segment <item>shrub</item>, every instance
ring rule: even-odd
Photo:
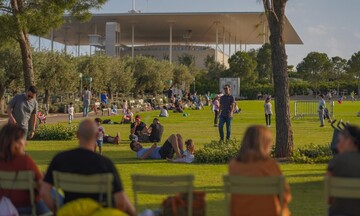
[[[74,139],[77,131],[77,127],[75,126],[66,126],[58,124],[56,125],[40,125],[35,134],[33,139],[36,140],[69,140]]]
[[[228,163],[231,159],[235,157],[240,147],[240,142],[237,140],[232,140],[224,143],[213,141],[209,144],[204,145],[203,149],[197,150],[195,154],[195,163],[212,163],[221,164]],[[323,145],[309,144],[302,147],[295,149],[291,158],[290,158],[292,162],[299,163],[327,163],[333,156],[329,146],[327,145]],[[274,155],[275,146],[274,144],[271,155]]]
[[[223,142],[213,141],[209,144],[205,144],[203,148],[199,150],[196,151],[195,156],[195,163],[228,163],[231,159],[235,157],[239,149],[240,143],[238,140],[229,140],[231,141]]]
[[[293,162],[300,163],[327,163],[332,157],[333,156],[329,145],[317,145],[312,143],[296,149],[295,149],[293,153],[292,160]]]

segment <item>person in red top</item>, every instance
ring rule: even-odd
[[[24,171],[29,170],[34,172],[35,176],[35,180],[39,187],[42,180],[42,176],[37,166],[30,156],[26,155],[24,150],[26,143],[26,133],[24,129],[17,125],[13,125],[7,124],[0,129],[0,171]],[[0,189],[0,197],[4,196],[8,197],[17,209],[20,214],[31,214],[31,205],[29,191],[22,190],[18,190]],[[36,205],[37,215],[43,214],[50,212],[50,210],[46,207],[45,203],[41,200],[39,195],[40,194],[36,193]]]
[[[270,155],[273,142],[273,137],[271,132],[267,127],[260,125],[253,126],[250,126],[246,131],[239,150],[237,156],[229,162],[229,174],[231,175],[255,177],[282,176],[282,173],[278,164]],[[233,194],[231,197],[231,216],[260,216],[264,215],[269,216],[277,216],[279,215],[288,216],[292,215],[287,207],[291,200],[291,194],[289,185],[285,182],[284,199],[284,203],[281,215],[281,209],[279,197],[276,195],[247,195]]]

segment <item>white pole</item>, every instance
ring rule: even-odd
[[[228,57],[232,56],[231,55],[231,34],[229,31],[229,48]]]
[[[236,39],[236,35],[235,37],[235,55],[237,51],[237,44],[236,43],[237,43]]]
[[[218,35],[219,37],[218,30],[218,22],[216,22],[216,43],[215,56],[215,60],[217,63],[218,59],[218,55],[217,57],[218,51],[218,42],[219,44],[218,38],[219,40]]]
[[[132,23],[132,59],[134,59],[134,23]]]
[[[170,23],[170,40],[169,55],[169,62],[172,63],[172,36],[173,38],[172,33],[172,23]]]
[[[223,48],[222,52],[223,58],[223,62],[222,62],[224,66],[225,62],[225,29],[223,26]]]

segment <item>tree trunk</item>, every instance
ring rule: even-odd
[[[17,20],[18,32],[17,39],[19,43],[21,51],[22,60],[23,66],[24,79],[25,85],[25,89],[28,89],[31,85],[35,85],[32,57],[32,51],[28,32],[24,25],[20,19],[19,16],[23,11],[23,0],[10,0],[10,4],[13,10],[13,16],[15,16]]]
[[[268,0],[264,5],[266,8],[270,31],[271,32],[270,39],[272,51],[272,65],[274,81],[275,104],[276,118],[276,134],[275,157],[288,157],[292,155],[293,145],[293,134],[290,113],[289,81],[287,67],[287,58],[283,36],[286,0],[273,0],[273,11],[270,11],[271,8]]]
[[[18,41],[20,45],[23,67],[24,78],[25,84],[25,89],[28,89],[31,85],[35,85],[34,72],[33,70],[32,53],[31,47],[29,39],[29,34],[25,31],[23,30],[19,32],[18,37]]]
[[[0,111],[3,116],[5,113],[5,100],[4,96],[5,92],[5,88],[2,86],[0,86]]]
[[[50,90],[49,89],[45,89],[45,93],[43,103],[45,104],[43,105],[49,104],[50,94]]]

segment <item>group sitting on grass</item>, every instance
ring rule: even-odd
[[[160,120],[158,118],[154,118],[152,123],[148,128],[145,123],[141,121],[141,119],[140,115],[136,115],[135,120],[131,125],[130,128],[130,132],[129,139],[144,142],[160,142],[161,140],[164,128],[163,125],[160,124]]]
[[[113,176],[112,185],[112,200],[115,207],[131,216],[136,215],[136,211],[123,190],[124,186],[113,162],[109,159],[94,152],[95,144],[99,137],[99,126],[92,120],[87,119],[80,123],[77,133],[77,137],[79,141],[79,147],[59,153],[53,158],[46,172],[44,178],[34,161],[25,152],[26,141],[25,136],[25,130],[18,125],[8,124],[2,127],[0,131],[0,171],[14,172],[28,170],[34,172],[34,179],[37,183],[36,204],[37,215],[54,212],[57,210],[54,204],[55,197],[60,196],[54,189],[55,180],[53,176],[53,171],[76,174],[87,175],[109,173]],[[279,176],[283,175],[278,164],[270,155],[273,143],[273,138],[271,130],[264,126],[250,126],[246,131],[237,155],[229,164],[229,175],[254,177]],[[331,176],[360,179],[360,128],[348,125],[339,135],[338,146],[338,154],[329,162],[327,176]],[[231,195],[230,214],[235,216],[263,215],[291,215],[288,206],[291,200],[290,186],[285,182],[284,189],[284,203],[281,209],[279,195]],[[194,155],[194,145],[192,140],[185,141],[187,154],[185,154],[182,135],[172,134],[161,148],[155,144],[150,148],[145,148],[137,141],[133,140],[130,145],[131,149],[136,152],[138,158],[145,159],[171,159],[175,153],[174,163],[190,155]],[[1,189],[0,196],[8,198],[20,214],[31,214],[31,204],[28,191]],[[356,199],[347,199],[333,198],[329,200],[330,206],[330,215],[359,215],[360,209],[360,201]],[[63,206],[82,198],[89,198],[100,202],[98,194],[89,194],[64,191]]]

